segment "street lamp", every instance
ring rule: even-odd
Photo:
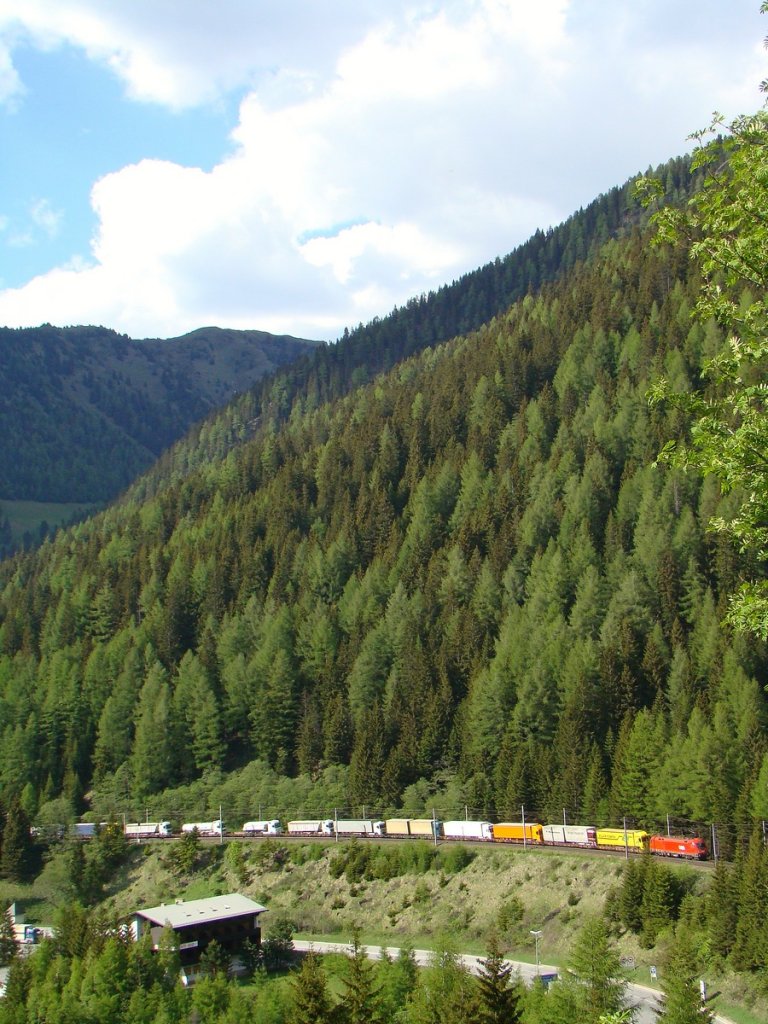
[[[541,930],[531,930],[530,933],[535,939],[536,974],[540,977],[539,941],[543,933]]]

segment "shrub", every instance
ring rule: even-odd
[[[439,866],[446,874],[454,874],[460,872],[472,862],[476,856],[476,851],[459,844],[454,844],[450,846],[441,848],[438,856]]]
[[[500,933],[506,934],[511,931],[523,920],[525,909],[521,901],[518,897],[513,895],[506,900],[499,909],[497,916],[497,925]]]

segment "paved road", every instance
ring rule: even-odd
[[[658,1019],[657,1010],[659,992],[649,987],[630,983],[628,987],[628,1004],[636,1008],[635,1024],[654,1024]],[[307,951],[312,950],[317,953],[350,953],[350,944],[316,941],[294,940],[294,948],[298,951]],[[506,960],[515,969],[526,984],[531,984],[537,975],[536,966],[525,962]],[[372,945],[362,946],[369,958],[380,960],[383,948],[391,958],[396,958],[400,951],[398,947],[384,947]],[[459,954],[458,959],[470,973],[477,974],[481,963],[484,957],[468,954]],[[418,966],[429,966],[435,952],[428,950],[413,950],[414,956]],[[542,974],[557,974],[559,968],[549,965],[540,964],[538,970]],[[717,1014],[714,1019],[717,1024],[734,1024],[728,1019]]]

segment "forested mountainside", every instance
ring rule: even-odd
[[[204,328],[176,339],[136,341],[99,326],[59,328],[48,325],[32,329],[0,328],[0,433],[0,501],[21,499],[45,502],[78,502],[103,503],[113,498],[156,460],[159,454],[214,408],[223,406],[236,392],[309,350],[314,344],[287,336],[278,337],[262,332]]]
[[[272,431],[289,417],[340,397],[423,349],[477,329],[518,300],[562,276],[611,238],[619,237],[648,218],[633,194],[634,179],[599,197],[558,226],[537,233],[503,258],[499,258],[428,294],[412,298],[405,306],[345,333],[336,345],[324,345],[242,394],[220,412],[192,428],[188,439],[166,452],[154,468],[139,481],[136,495],[147,495],[207,461],[224,457],[229,449],[262,432]],[[672,159],[655,171],[668,203],[679,204],[702,184],[703,172],[692,170],[690,156]]]
[[[50,531],[50,508],[22,516],[23,526],[11,531],[9,499],[65,502],[54,522],[67,523],[83,518],[83,509],[71,502],[101,504],[114,497],[165,452],[159,461],[139,479],[133,494],[143,497],[210,460],[223,458],[231,448],[285,421],[294,409],[308,409],[340,397],[423,348],[476,328],[543,283],[557,278],[599,245],[645,219],[628,182],[593,201],[562,224],[534,236],[511,253],[368,324],[346,332],[336,345],[321,345],[299,358],[295,339],[273,339],[261,333],[205,329],[171,342],[135,342],[102,328],[55,329],[49,326],[32,331],[0,331],[0,379],[8,381],[8,396],[0,411],[8,443],[0,460],[0,557],[40,542]],[[668,202],[678,202],[698,186],[700,175],[692,172],[689,157],[670,160],[659,170]],[[242,374],[255,349],[242,339],[257,340],[256,357],[265,352],[268,362]],[[238,390],[242,393],[222,411],[220,406]],[[190,428],[186,442],[168,446]],[[205,386],[215,393],[202,395]]]
[[[652,823],[667,816],[718,824],[722,852],[732,845],[737,825],[768,814],[766,738],[766,651],[760,643],[732,636],[720,625],[725,600],[739,578],[739,557],[724,536],[705,533],[704,523],[729,507],[714,482],[651,465],[663,441],[678,432],[677,413],[647,406],[646,389],[662,373],[681,390],[698,381],[701,362],[723,343],[718,328],[689,318],[699,284],[684,251],[651,249],[646,229],[636,226],[472,333],[426,349],[333,402],[295,401],[289,418],[216,458],[177,474],[145,500],[135,491],[113,508],[2,567],[0,602],[0,785],[6,798],[18,793],[31,816],[60,792],[79,809],[86,789],[134,803],[217,769],[260,759],[282,773],[315,776],[326,766],[344,765],[347,802],[380,810],[397,807],[404,788],[418,780],[459,776],[475,814],[517,819],[521,805],[543,818]]]

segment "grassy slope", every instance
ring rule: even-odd
[[[4,499],[0,504],[0,512],[8,518],[14,541],[19,544],[25,532],[36,530],[43,521],[53,528],[68,522],[75,516],[89,514],[94,508],[94,504],[37,502],[33,501],[13,501]]]
[[[281,844],[273,842],[244,843],[245,873],[241,882],[233,871],[225,847],[214,842],[203,846],[198,867],[191,877],[177,877],[170,864],[171,844],[146,843],[134,849],[108,892],[104,905],[119,915],[128,915],[138,907],[238,890],[264,904],[270,911],[264,923],[268,934],[270,920],[288,916],[302,937],[348,941],[354,926],[361,927],[363,942],[431,948],[447,944],[458,951],[484,953],[489,932],[496,928],[511,958],[534,962],[534,947],[530,929],[542,929],[541,962],[563,965],[573,938],[588,916],[603,911],[606,895],[619,883],[624,863],[621,858],[566,851],[535,851],[507,848],[479,848],[471,863],[453,875],[432,868],[424,873],[350,884],[343,875],[334,879],[328,865],[341,848],[330,842],[287,844],[292,856],[287,865],[276,866],[269,852]],[[66,884],[63,861],[59,854],[51,859],[32,887],[0,883],[0,901],[19,899],[26,908],[30,920],[47,924]],[[708,979],[710,991],[722,990],[720,1009],[742,1024],[755,1024],[768,1018],[768,1002],[754,1004],[751,1012],[730,1010],[736,1003],[753,1004],[748,986],[737,979]],[[635,957],[636,966],[629,980],[649,984],[649,965],[663,963],[668,938],[661,938],[656,948],[644,951],[629,933],[618,938],[622,955]],[[707,886],[708,868],[671,864],[672,870],[683,872],[697,894]],[[515,921],[514,908],[518,900],[523,914]]]

